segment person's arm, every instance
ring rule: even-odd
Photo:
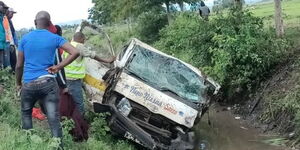
[[[54,74],[56,73],[64,67],[66,66],[76,59],[79,55],[79,51],[69,43],[68,42],[64,44],[60,47],[63,49],[68,53],[69,53],[68,57],[58,64],[48,68],[49,69],[47,69],[49,73]]]
[[[111,63],[115,60],[115,57],[110,58],[108,59],[104,59],[96,55],[93,59],[97,60],[98,62]]]
[[[84,57],[88,57],[95,60],[99,62],[108,63],[112,63],[115,59],[115,57],[113,57],[108,59],[104,59],[97,55],[96,56],[96,52],[91,50],[88,48],[82,45],[79,45],[78,48],[80,51],[80,55]]]
[[[17,60],[16,69],[15,74],[16,72],[16,80],[17,88],[20,88],[22,85],[23,67],[24,67],[24,55],[23,51],[18,51],[18,56]]]
[[[16,33],[14,31],[13,35],[13,39],[16,47],[18,47],[18,39]]]

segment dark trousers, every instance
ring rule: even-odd
[[[0,69],[2,69],[4,64],[4,50],[0,49]]]
[[[13,47],[9,47],[11,48],[10,53],[10,64],[13,72],[15,72],[16,62],[17,61],[16,54],[16,49]]]
[[[9,50],[5,50],[1,49],[0,52],[0,68],[5,68],[9,66],[10,66],[10,61],[9,63],[10,59],[10,51]]]
[[[60,122],[59,110],[58,106],[59,102],[59,99],[58,86],[56,81],[55,78],[42,78],[36,80],[29,83],[25,83],[22,87],[21,98],[22,123],[22,128],[25,129],[31,129],[33,128],[32,123],[32,109],[37,101],[40,100],[44,108],[45,108],[46,114],[51,131],[53,137],[56,137],[61,138],[62,136],[62,130]]]

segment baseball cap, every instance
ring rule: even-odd
[[[17,13],[16,10],[15,12],[13,8],[9,8],[8,11],[10,12]]]

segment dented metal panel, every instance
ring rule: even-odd
[[[108,69],[109,68],[100,63],[94,60],[87,58],[89,59],[85,59],[86,69],[86,75],[84,79],[85,87],[88,94],[92,102],[95,102],[102,103],[102,101],[104,93],[106,86],[102,78],[107,71]]]
[[[160,114],[176,122],[189,128],[193,127],[193,125],[198,113],[198,111],[183,103],[159,91],[132,77],[125,73],[122,73],[119,81],[116,86],[115,91],[116,91],[122,94],[133,101],[142,105],[149,109],[152,113]]]

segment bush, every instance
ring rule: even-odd
[[[159,31],[168,23],[167,16],[165,13],[158,11],[148,11],[150,12],[145,12],[140,15],[137,20],[137,25],[136,30],[137,34],[140,39],[141,40],[147,43],[152,43],[158,40],[159,38]]]
[[[155,45],[163,51],[176,56],[202,69],[207,74],[215,78],[222,85],[226,98],[239,89],[249,90],[251,86],[262,78],[274,64],[278,63],[284,55],[289,43],[284,39],[278,39],[268,30],[264,28],[262,19],[253,16],[247,11],[238,11],[233,9],[226,15],[220,15],[208,22],[202,20],[195,14],[188,13],[180,14],[171,25],[161,30],[160,34],[162,38]]]
[[[110,128],[109,128],[105,119],[108,114],[97,114],[97,115],[94,119],[91,125],[92,126],[91,131],[92,134],[94,138],[98,140],[102,140],[107,138],[107,132],[110,131]]]
[[[204,21],[200,19],[198,15],[190,13],[182,13],[177,16],[173,23],[166,27],[162,29],[160,33],[161,37],[159,41],[155,43],[155,46],[159,48],[163,51],[174,56],[178,57],[183,60],[187,61],[195,66],[207,66],[210,61],[209,58],[211,57],[208,52],[212,44],[210,41],[214,36],[214,32],[210,29],[208,24]]]

